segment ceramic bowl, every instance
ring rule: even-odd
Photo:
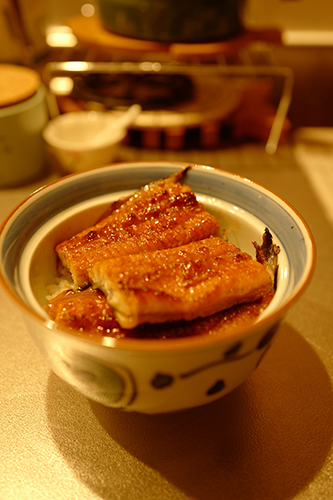
[[[315,249],[312,236],[302,217],[285,201],[269,190],[245,178],[223,171],[204,166],[193,165],[187,176],[186,181],[206,205],[219,219],[221,226],[229,229],[229,239],[243,250],[254,254],[252,240],[260,241],[265,226],[271,230],[274,240],[280,247],[277,293],[270,305],[252,326],[225,336],[200,335],[193,337],[163,340],[102,338],[98,341],[91,338],[84,338],[59,328],[45,315],[44,308],[47,285],[55,281],[56,271],[55,243],[94,223],[111,201],[152,181],[180,170],[186,164],[170,162],[140,162],[112,165],[70,175],[42,188],[27,198],[11,212],[0,227],[0,282],[6,293],[10,295],[23,315],[33,338],[53,371],[87,397],[111,407],[146,413],[170,412],[206,404],[223,396],[245,381],[258,365],[271,345],[272,340],[285,313],[306,288],[313,272],[315,257]]]
[[[107,113],[92,111],[78,111],[60,115],[49,121],[43,131],[43,137],[46,144],[46,149],[51,163],[59,170],[66,174],[88,169],[93,167],[100,166],[115,160],[115,156],[120,142],[125,138],[127,131],[124,127],[115,130],[110,137],[106,137],[102,143],[96,144],[94,140],[98,133],[105,129],[113,118]]]

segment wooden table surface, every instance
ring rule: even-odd
[[[333,261],[333,233],[318,196],[295,158],[292,146],[282,146],[274,156],[267,156],[262,146],[246,145],[234,150],[167,152],[122,149],[118,160],[181,160],[200,163],[236,172],[267,186],[289,201],[303,216],[311,228],[316,242],[318,257],[315,275],[306,292],[289,312],[271,349],[255,373],[241,386],[215,403],[181,413],[155,416],[125,413],[93,403],[73,390],[52,373],[35,347],[20,316],[9,299],[0,290],[0,401],[0,497],[6,500],[95,500],[100,499],[143,500],[287,500],[328,500],[333,498],[333,395],[332,390],[333,368]],[[32,185],[0,191],[0,219],[30,192],[55,176],[51,175]]]

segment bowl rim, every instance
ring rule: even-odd
[[[236,343],[244,338],[249,336],[257,330],[269,325],[273,327],[280,321],[287,311],[302,295],[312,279],[314,273],[317,255],[315,240],[307,223],[301,214],[288,201],[271,189],[242,175],[214,167],[190,162],[174,161],[126,161],[118,163],[105,165],[69,174],[42,186],[28,195],[11,210],[0,224],[0,240],[3,233],[14,214],[30,200],[41,192],[54,188],[57,184],[69,181],[74,177],[81,176],[97,175],[107,168],[119,168],[128,167],[140,169],[143,165],[150,167],[175,167],[182,168],[189,166],[194,169],[216,172],[220,175],[229,177],[248,184],[267,193],[281,203],[286,205],[301,222],[308,237],[310,260],[307,275],[296,291],[292,293],[285,303],[281,304],[278,308],[248,327],[240,327],[229,334],[221,336],[198,335],[185,337],[162,339],[147,339],[125,338],[119,339],[108,337],[107,343],[83,335],[79,335],[68,328],[58,326],[53,322],[42,317],[34,310],[29,307],[11,288],[3,275],[0,260],[0,285],[16,304],[31,318],[49,331],[65,337],[69,336],[79,342],[83,342],[100,348],[142,352],[170,352],[189,351],[214,346],[226,341],[232,341]]]

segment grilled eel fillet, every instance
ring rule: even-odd
[[[218,237],[212,237],[175,248],[99,261],[89,270],[89,277],[94,287],[103,291],[121,327],[131,329],[145,323],[152,324],[184,320],[190,321],[199,317],[206,317],[239,304],[255,301],[272,292],[273,288],[272,279],[262,264],[252,259],[250,255]]]
[[[188,168],[166,178],[155,181],[145,186],[132,195],[113,204],[103,218],[97,224],[58,244],[55,249],[60,261],[59,271],[63,274],[64,268],[70,271],[75,285],[82,288],[89,285],[88,270],[97,262],[115,257],[173,247],[184,245],[192,241],[200,240],[219,233],[220,229],[217,219],[207,212],[202,204],[198,202],[195,195],[188,186],[179,182],[184,176]]]
[[[275,294],[271,292],[256,301],[239,305],[204,318],[198,318],[192,321],[182,321],[159,324],[144,324],[132,329],[123,329],[115,318],[113,311],[104,294],[100,290],[89,287],[81,291],[71,289],[65,290],[50,300],[45,307],[49,316],[58,326],[67,328],[80,334],[94,338],[109,337],[120,339],[124,338],[161,339],[176,338],[200,335],[222,335],[227,334],[252,324],[268,305]]]
[[[271,279],[271,285],[260,298],[252,302],[245,302],[223,310],[204,318],[200,317],[191,321],[179,321],[160,324],[144,324],[132,329],[125,329],[117,321],[111,306],[108,302],[106,296],[101,290],[90,287],[82,291],[66,290],[51,299],[46,306],[47,313],[58,325],[74,330],[79,333],[95,336],[109,336],[115,338],[150,338],[161,339],[201,335],[229,334],[237,329],[252,324],[271,301],[274,295],[274,290]],[[277,262],[276,258],[280,248],[273,244],[269,231],[266,229],[263,238],[263,242],[261,246],[254,242],[257,253],[261,253],[260,258],[264,267],[268,266],[275,276],[276,273],[272,266],[273,260],[277,269]]]
[[[274,289],[276,289],[277,274],[278,268],[278,254],[280,253],[280,249],[277,245],[273,243],[273,239],[271,233],[266,226],[262,239],[264,240],[260,246],[257,242],[252,242],[255,248],[256,252],[256,260],[262,264],[265,268],[269,274],[273,283]]]

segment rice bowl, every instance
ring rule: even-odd
[[[54,251],[54,243],[93,223],[108,203],[154,179],[163,177],[182,168],[184,164],[169,162],[140,162],[114,165],[71,175],[43,188],[29,197],[8,216],[1,226],[1,284],[18,305],[36,343],[54,372],[86,396],[106,405],[130,411],[155,413],[179,410],[208,403],[230,392],[251,374],[267,351],[285,313],[305,289],[313,273],[315,258],[315,250],[312,236],[306,224],[298,213],[277,195],[250,180],[210,167],[193,165],[186,180],[208,209],[218,216],[221,225],[229,229],[228,238],[243,250],[253,254],[252,240],[260,241],[264,226],[271,229],[275,243],[280,246],[278,283],[276,295],[264,313],[251,327],[222,338],[207,336],[173,339],[165,341],[104,338],[99,340],[81,337],[58,327],[47,317],[44,308],[50,290],[49,286],[56,281],[56,257]],[[41,206],[48,207],[43,212]]]

